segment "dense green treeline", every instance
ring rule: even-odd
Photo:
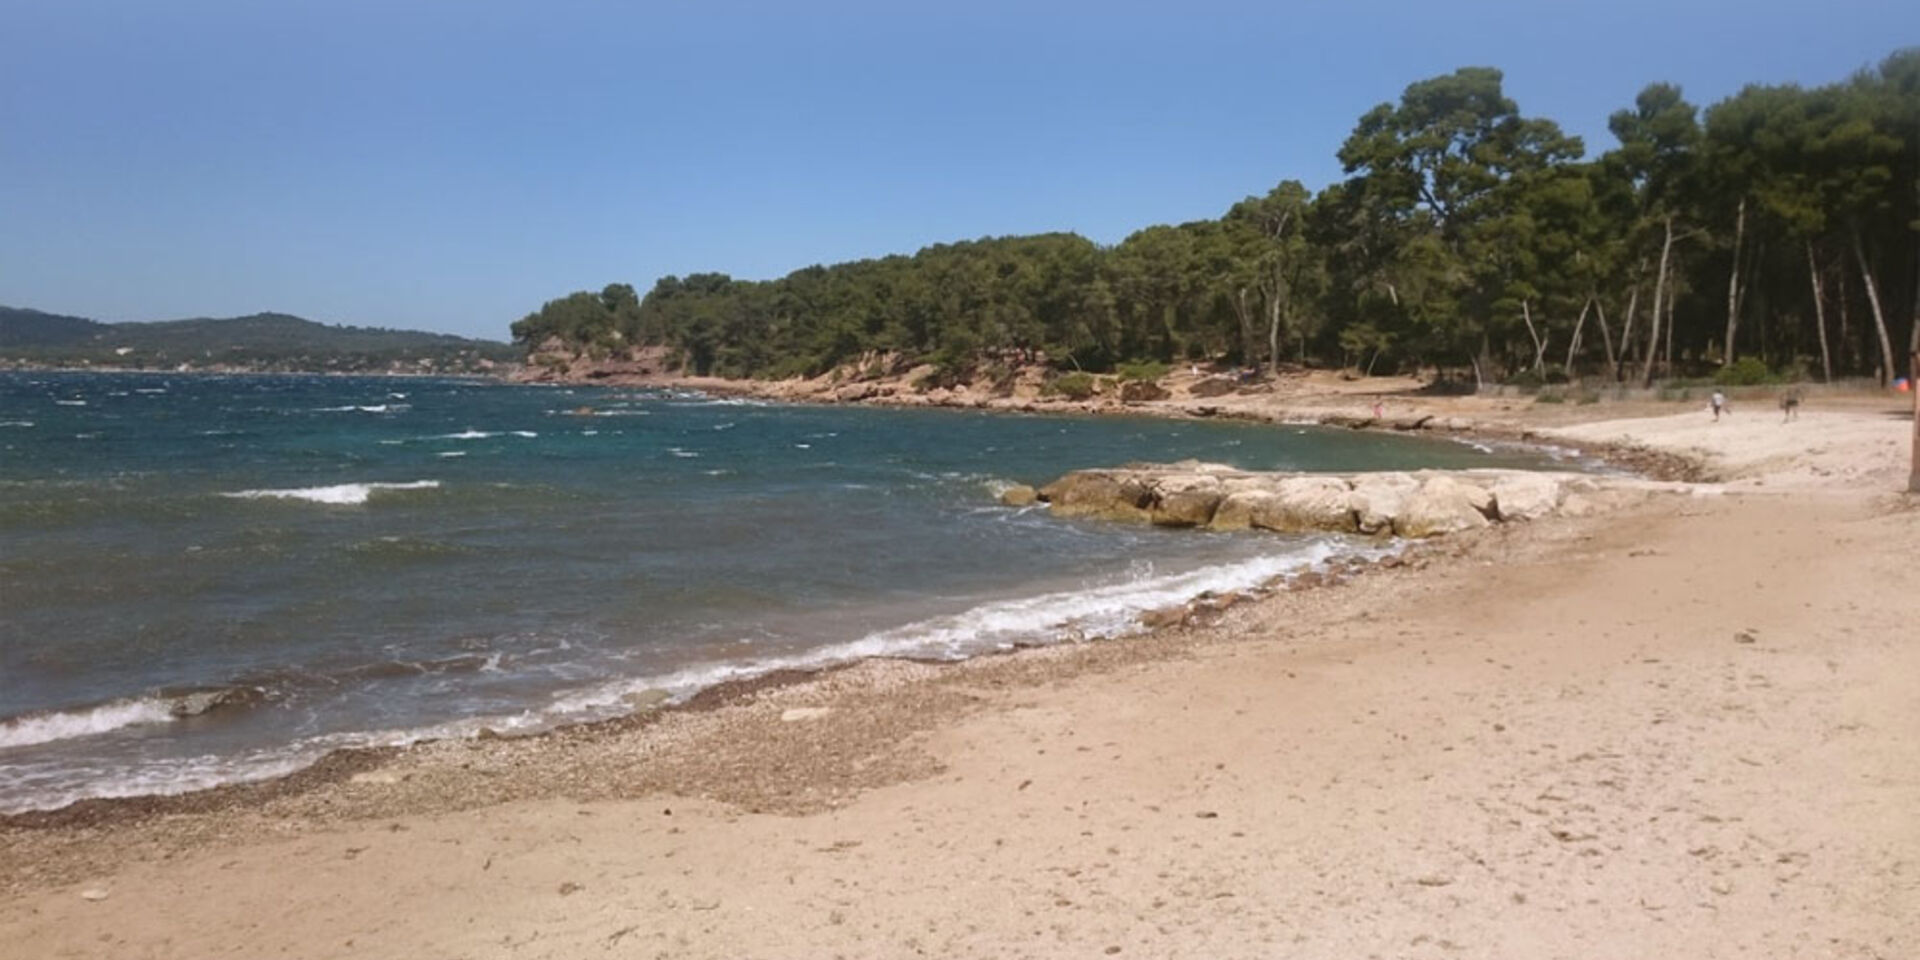
[[[1375,369],[1436,367],[1478,380],[1574,376],[1640,381],[1725,368],[1730,375],[1898,376],[1920,342],[1920,49],[1909,48],[1846,80],[1818,88],[1753,85],[1701,112],[1673,85],[1653,84],[1608,120],[1617,145],[1595,158],[1551,120],[1522,115],[1493,68],[1468,68],[1415,84],[1362,117],[1338,154],[1348,178],[1314,194],[1294,180],[1235,204],[1218,219],[1143,229],[1110,248],[1071,234],[993,238],[930,247],[913,254],[803,269],[773,281],[739,281],[718,273],[662,278],[643,297],[624,283],[555,300],[513,325],[515,340],[535,350],[557,338],[564,349],[615,357],[640,346],[665,346],[689,372],[747,378],[818,374],[871,350],[932,362],[959,378],[985,357],[1041,358],[1063,370],[1103,371],[1129,361],[1223,360],[1239,364],[1336,363]]]

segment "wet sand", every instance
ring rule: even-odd
[[[1920,650],[1910,626],[1920,618],[1920,505],[1883,491],[1901,470],[1906,422],[1864,410],[1799,433],[1701,433],[1693,417],[1574,428],[1704,459],[1732,483],[1583,518],[1559,518],[1428,543],[1401,564],[1211,612],[1141,639],[1040,649],[945,666],[884,661],[720,691],[691,708],[528,739],[449,742],[345,759],[298,782],[0,825],[0,929],[15,956],[736,957],[1056,956],[1299,957],[1902,957],[1920,955]]]

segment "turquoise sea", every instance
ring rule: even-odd
[[[883,655],[951,658],[1064,636],[1124,636],[1139,613],[1210,590],[1250,586],[1371,543],[1324,537],[1200,533],[1051,518],[1044,508],[1003,508],[994,495],[1007,482],[1043,483],[1075,467],[1193,458],[1267,470],[1553,465],[1546,454],[1338,430],[1248,424],[775,405],[668,392],[520,387],[466,380],[0,372],[0,812],[61,806],[78,798],[171,792],[291,771],[338,747],[546,727],[624,712],[635,693],[661,689],[675,696],[752,672]]]

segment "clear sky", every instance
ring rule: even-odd
[[[0,303],[120,321],[284,311],[329,322],[428,329],[505,339],[508,324],[553,296],[623,280],[645,290],[658,275],[713,271],[764,279],[810,264],[903,252],[948,239],[1061,230],[1113,244],[1141,226],[1216,216],[1234,201],[1291,176],[1317,188],[1341,177],[1334,153],[1361,113],[1417,80],[1467,65],[1499,66],[1524,113],[1554,118],[1596,152],[1611,147],[1604,119],[1650,81],[1674,81],[1703,106],[1751,82],[1828,83],[1920,39],[1916,0],[1695,0],[1164,3],[810,2],[804,4],[445,0],[0,0]]]

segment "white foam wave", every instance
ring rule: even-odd
[[[375,405],[348,405],[317,408],[313,408],[318,412],[353,412],[384,413],[397,409],[405,409],[409,405],[401,404],[377,404]]]
[[[164,723],[174,719],[167,702],[154,699],[116,701],[72,712],[57,712],[21,717],[0,723],[0,749],[28,746],[94,735],[134,725]]]
[[[980,650],[1045,639],[1062,633],[1090,640],[1123,636],[1141,630],[1140,614],[1181,603],[1206,593],[1224,593],[1250,589],[1325,562],[1338,551],[1335,540],[1313,540],[1297,550],[1166,575],[1146,574],[1131,580],[1085,590],[1066,591],[984,604],[951,616],[934,618],[883,631],[811,654],[837,660],[892,655],[960,657]]]
[[[509,431],[514,437],[527,438],[529,439],[538,437],[538,433],[534,431],[520,430]]]
[[[467,455],[466,451],[442,451],[436,455],[441,458],[461,458]]]
[[[67,400],[59,400],[57,399],[53,402],[57,405],[66,406],[88,406],[87,401],[83,399]]]
[[[330,734],[236,756],[201,756],[78,778],[63,774],[57,782],[21,782],[0,794],[0,813],[56,809],[81,799],[174,794],[285,775],[310,765],[334,749],[370,746],[403,746],[428,740],[473,737],[483,731],[530,733],[568,723],[622,714],[630,710],[636,694],[660,691],[677,703],[706,688],[783,669],[814,669],[871,657],[904,656],[955,659],[1020,643],[1116,637],[1143,631],[1139,615],[1213,592],[1245,590],[1319,566],[1338,555],[1387,553],[1391,548],[1365,547],[1355,551],[1352,542],[1325,537],[1286,552],[1171,574],[1156,574],[1145,564],[1126,582],[980,604],[952,615],[930,618],[792,656],[693,664],[668,673],[613,681],[556,695],[545,707],[503,715],[475,717],[413,729]],[[30,720],[37,734],[89,735],[136,723],[164,722],[172,717],[163,701],[136,701]],[[0,747],[27,742],[23,721],[0,726]],[[496,653],[481,668],[489,672],[502,668]]]
[[[438,480],[420,480],[411,482],[389,483],[357,483],[305,488],[247,490],[222,493],[225,497],[241,499],[289,499],[329,505],[363,505],[377,492],[433,489],[441,486]]]
[[[1116,638],[1145,631],[1140,615],[1186,602],[1204,594],[1247,590],[1324,565],[1333,556],[1385,554],[1393,548],[1353,548],[1352,542],[1327,538],[1312,540],[1289,552],[1158,576],[1147,567],[1127,581],[1097,587],[984,603],[952,615],[930,618],[791,656],[742,662],[695,664],[669,674],[615,681],[561,695],[542,712],[558,720],[603,715],[620,708],[635,693],[659,689],[679,701],[706,687],[786,669],[815,669],[876,657],[955,659],[1023,644]]]
[[[460,440],[483,439],[498,436],[498,433],[469,429],[456,433],[437,435],[429,439],[451,439]]]
[[[7,421],[0,421],[0,427],[6,427],[29,428],[35,426],[34,421],[22,420],[11,420]]]

